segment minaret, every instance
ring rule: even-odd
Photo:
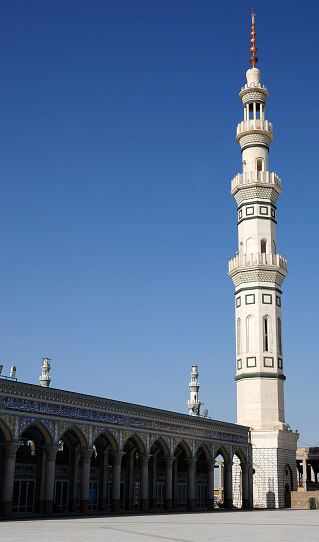
[[[51,377],[49,374],[50,368],[50,361],[52,361],[48,358],[41,358],[43,359],[42,370],[42,374],[39,378],[40,384],[40,386],[45,387],[50,387]]]
[[[290,489],[295,478],[295,458],[292,451],[296,449],[297,435],[291,433],[289,426],[285,423],[284,400],[283,344],[282,337],[282,284],[287,274],[287,261],[277,253],[276,238],[276,201],[281,192],[281,181],[275,173],[269,171],[268,159],[269,147],[274,138],[272,125],[265,117],[265,107],[269,94],[265,86],[260,84],[260,72],[256,65],[258,61],[256,54],[255,14],[252,9],[251,54],[250,62],[252,66],[246,73],[247,82],[239,94],[244,110],[244,120],[238,125],[236,139],[241,147],[243,170],[231,182],[231,194],[236,198],[238,217],[238,253],[229,263],[229,274],[235,286],[236,340],[237,423],[252,427],[253,463],[257,461],[267,478],[274,479],[258,456],[257,448],[271,450],[277,456],[284,439],[288,452],[282,458],[292,469]],[[269,483],[265,480],[260,484],[264,487],[262,500],[259,490],[259,505],[283,506],[282,487],[275,489],[276,481],[273,490],[263,485]],[[266,500],[266,492],[273,494],[273,498]],[[276,469],[280,467],[276,459]],[[258,481],[258,476],[254,476],[254,481]]]
[[[189,383],[190,393],[190,400],[188,400],[188,405],[189,415],[194,416],[199,416],[201,403],[198,398],[199,394],[200,383],[198,381],[198,366],[192,365],[192,370],[190,374],[191,378],[191,382]]]

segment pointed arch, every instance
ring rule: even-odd
[[[154,445],[158,445],[162,452],[165,457],[166,455],[166,457],[170,456],[170,452],[167,444],[163,438],[159,436],[152,442],[152,445],[150,449],[151,454],[152,453],[152,449]],[[159,450],[154,453],[154,457],[159,454]]]
[[[86,438],[82,431],[75,425],[70,425],[70,426],[66,428],[60,436],[60,439],[63,439],[67,433],[69,433],[74,436],[75,436],[78,441],[81,447],[87,447],[88,443]]]
[[[192,458],[192,453],[189,446],[188,445],[184,440],[180,440],[175,447],[174,451],[174,455],[175,455],[177,451],[177,456],[175,457],[178,457],[179,453],[180,453],[178,449],[178,448],[185,453],[187,459],[188,458]]]
[[[225,447],[224,446],[220,446],[217,450],[214,455],[214,459],[220,455],[223,457],[224,461],[229,461],[229,455]]]
[[[0,434],[3,435],[3,441],[6,442],[11,442],[12,440],[12,434],[10,429],[6,423],[1,419],[0,422]]]
[[[200,443],[195,451],[195,457],[202,449],[202,451],[204,455],[206,460],[211,460],[211,454],[206,445],[204,444],[206,443]]]
[[[110,451],[117,451],[119,450],[119,446],[116,440],[112,434],[106,429],[101,429],[101,431],[95,436],[93,441],[93,445],[95,445],[99,438],[102,437],[106,439],[109,442],[110,446]]]
[[[142,441],[139,436],[134,433],[134,434],[129,435],[127,438],[123,443],[123,449],[130,439],[136,446],[137,450],[141,453],[145,453],[146,451],[144,443]]]
[[[237,456],[241,463],[242,464],[246,464],[247,462],[246,454],[244,452],[239,446],[234,452],[232,457]]]
[[[21,438],[26,431],[29,431],[37,442],[41,445],[42,444],[52,444],[53,440],[52,441],[52,436],[41,420],[37,420],[31,419],[30,423],[26,424],[22,431],[20,433],[19,438]]]

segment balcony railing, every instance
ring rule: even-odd
[[[273,135],[273,127],[272,123],[267,120],[257,119],[249,119],[238,124],[237,128],[237,132],[236,134],[237,136],[242,133],[247,131],[256,130],[260,130],[269,132]]]
[[[275,173],[267,171],[251,171],[244,173],[240,173],[235,176],[231,182],[231,190],[234,190],[237,186],[254,183],[264,183],[273,184],[277,186],[281,191],[281,181],[279,177]]]
[[[287,273],[287,260],[278,254],[254,253],[248,254],[240,254],[236,255],[233,259],[229,261],[229,273],[235,269],[244,267],[269,266],[274,266],[282,268]]]

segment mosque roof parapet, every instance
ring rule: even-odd
[[[231,184],[231,192],[233,195],[233,191],[241,187],[246,185],[259,184],[263,185],[265,184],[272,185],[276,188],[277,192],[281,193],[281,180],[274,172],[264,171],[249,171],[251,172],[239,173],[232,179]]]
[[[287,260],[282,256],[278,254],[254,253],[250,253],[246,254],[239,254],[237,255],[229,261],[229,273],[231,273],[235,270],[242,268],[251,267],[258,267],[262,266],[273,267],[273,266],[278,267],[283,271],[285,275],[288,273],[287,268]]]

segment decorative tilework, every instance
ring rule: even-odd
[[[54,426],[54,442],[57,443],[59,439],[59,422],[55,421]]]
[[[9,429],[11,433],[11,435],[14,431],[14,416],[12,415],[2,415],[1,418],[5,423]]]
[[[20,435],[23,433],[26,428],[36,421],[36,419],[34,418],[25,417],[21,417],[20,420]]]

